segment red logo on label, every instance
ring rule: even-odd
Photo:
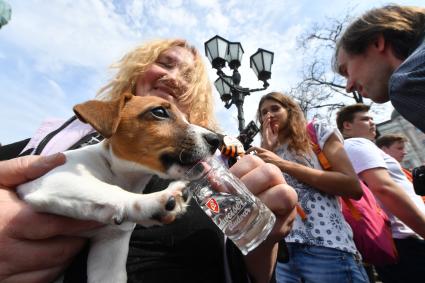
[[[219,206],[216,200],[212,198],[208,200],[206,204],[207,206],[212,212],[217,213],[219,212]]]

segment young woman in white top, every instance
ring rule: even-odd
[[[330,170],[323,170],[316,155],[313,151],[306,128],[307,124],[302,111],[297,103],[289,97],[281,93],[273,92],[261,97],[257,113],[258,120],[261,125],[261,147],[254,147],[250,149],[265,161],[276,165],[280,168],[288,183],[294,187],[298,194],[299,205],[304,213],[303,217],[297,216],[292,230],[286,238],[289,254],[289,263],[278,262],[276,269],[276,278],[278,283],[289,282],[370,282],[362,265],[360,256],[355,246],[351,229],[344,219],[338,196],[360,199],[363,194],[355,172],[345,152],[339,131],[322,123],[315,122],[314,127],[319,145],[331,166]]]

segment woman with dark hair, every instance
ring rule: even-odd
[[[274,164],[279,167],[288,183],[298,192],[299,204],[303,212],[300,217],[296,217],[293,228],[290,233],[285,239],[289,250],[289,263],[278,262],[276,270],[276,278],[278,283],[298,282],[368,282],[368,278],[362,265],[361,259],[353,241],[353,235],[351,229],[344,219],[338,196],[342,196],[359,200],[363,194],[356,175],[344,150],[341,137],[338,131],[322,123],[314,122],[313,126],[320,147],[332,168],[325,171],[321,166],[317,156],[313,151],[304,115],[298,104],[288,96],[277,92],[273,92],[261,97],[257,113],[258,120],[261,126],[261,147],[253,147],[250,151],[255,150],[258,156],[266,162]]]

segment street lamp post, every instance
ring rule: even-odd
[[[205,53],[211,63],[213,68],[217,70],[218,79],[214,83],[214,84],[220,95],[221,100],[225,103],[225,107],[228,109],[234,104],[238,111],[238,127],[241,139],[245,139],[244,135],[250,134],[254,133],[254,137],[258,130],[257,126],[251,121],[245,129],[243,106],[245,96],[249,95],[250,93],[267,89],[269,85],[267,81],[271,76],[271,67],[273,63],[274,53],[260,48],[250,58],[250,66],[256,74],[257,78],[263,82],[263,88],[250,89],[240,86],[241,76],[238,70],[241,64],[242,56],[244,52],[242,45],[238,42],[231,42],[217,35],[205,42]],[[233,72],[232,76],[226,75],[222,70],[227,64]]]
[[[11,17],[11,5],[6,2],[2,0],[0,0],[0,29],[10,21]]]

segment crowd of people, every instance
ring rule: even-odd
[[[321,121],[308,123],[297,102],[284,93],[272,92],[262,96],[258,106],[257,115],[261,136],[261,145],[253,147],[229,169],[272,210],[277,219],[273,230],[263,243],[244,257],[192,200],[185,215],[168,225],[146,228],[138,225],[132,234],[127,262],[128,282],[279,282],[373,282],[353,238],[353,231],[341,211],[342,200],[360,200],[364,194],[359,180],[365,183],[390,219],[391,231],[398,257],[396,263],[374,266],[382,282],[422,282],[421,266],[425,266],[425,207],[423,199],[416,195],[408,173],[399,165],[405,155],[404,144],[408,141],[402,136],[384,136],[375,141],[376,128],[367,105],[357,104],[344,107],[338,111],[335,127]],[[0,282],[52,282],[62,274],[64,282],[86,282],[87,239],[79,235],[102,224],[35,212],[32,208],[18,198],[14,190],[17,185],[38,177],[67,161],[61,152],[98,142],[101,138],[93,128],[74,117],[60,123],[45,121],[32,138],[0,147],[0,181]],[[342,34],[335,49],[334,69],[347,79],[347,92],[355,91],[379,104],[391,100],[397,111],[419,129],[425,132],[425,96],[421,96],[425,86],[425,9],[392,5],[371,10],[352,22]],[[116,64],[116,75],[97,94],[96,99],[111,100],[128,91],[137,96],[151,95],[161,97],[177,105],[190,122],[220,132],[214,116],[211,87],[203,61],[197,50],[184,40],[169,39],[148,42],[131,50]],[[144,193],[155,192],[166,187],[169,181],[153,177]],[[283,250],[289,255],[284,262],[278,254]],[[282,238],[288,250],[282,249]]]
[[[414,282],[421,271],[425,258],[424,248],[425,224],[425,207],[421,197],[415,194],[412,182],[407,179],[398,161],[378,148],[374,142],[376,135],[376,129],[373,119],[369,113],[369,106],[362,104],[355,104],[341,108],[337,115],[337,126],[345,138],[344,147],[359,178],[365,182],[389,217],[391,222],[392,234],[398,253],[398,264],[382,266],[375,266],[383,282]]]
[[[289,231],[295,216],[296,193],[285,181],[280,171],[254,156],[246,156],[230,169],[274,212],[277,219],[273,230],[261,245],[244,257],[231,242],[226,240],[221,232],[192,200],[185,215],[171,224],[147,229],[138,225],[131,237],[127,264],[128,282],[199,282],[200,278],[205,282],[266,282],[272,277],[278,248],[277,244]],[[28,155],[1,162],[0,177],[3,207],[0,218],[2,222],[0,234],[1,249],[0,262],[1,266],[0,281],[19,282],[50,282],[64,272],[64,282],[86,282],[86,239],[77,236],[96,224],[72,221],[63,217],[46,215],[37,213],[16,197],[13,188],[21,182],[38,176],[37,166],[47,160]],[[200,54],[184,40],[172,40],[151,41],[130,51],[115,65],[118,69],[116,75],[98,94],[98,99],[114,99],[126,91],[141,96],[151,95],[161,97],[175,104],[186,116],[189,122],[212,129],[218,129],[213,114],[211,87]],[[46,157],[50,164],[59,164],[50,160],[62,159],[60,152],[77,146],[95,131],[89,126],[76,119],[69,119],[61,125],[53,125],[48,121],[37,130],[38,135],[7,148],[16,150],[12,155],[36,152]],[[152,192],[165,188],[169,182],[154,177],[144,192]],[[34,226],[24,223],[37,223],[36,236],[34,236]]]

